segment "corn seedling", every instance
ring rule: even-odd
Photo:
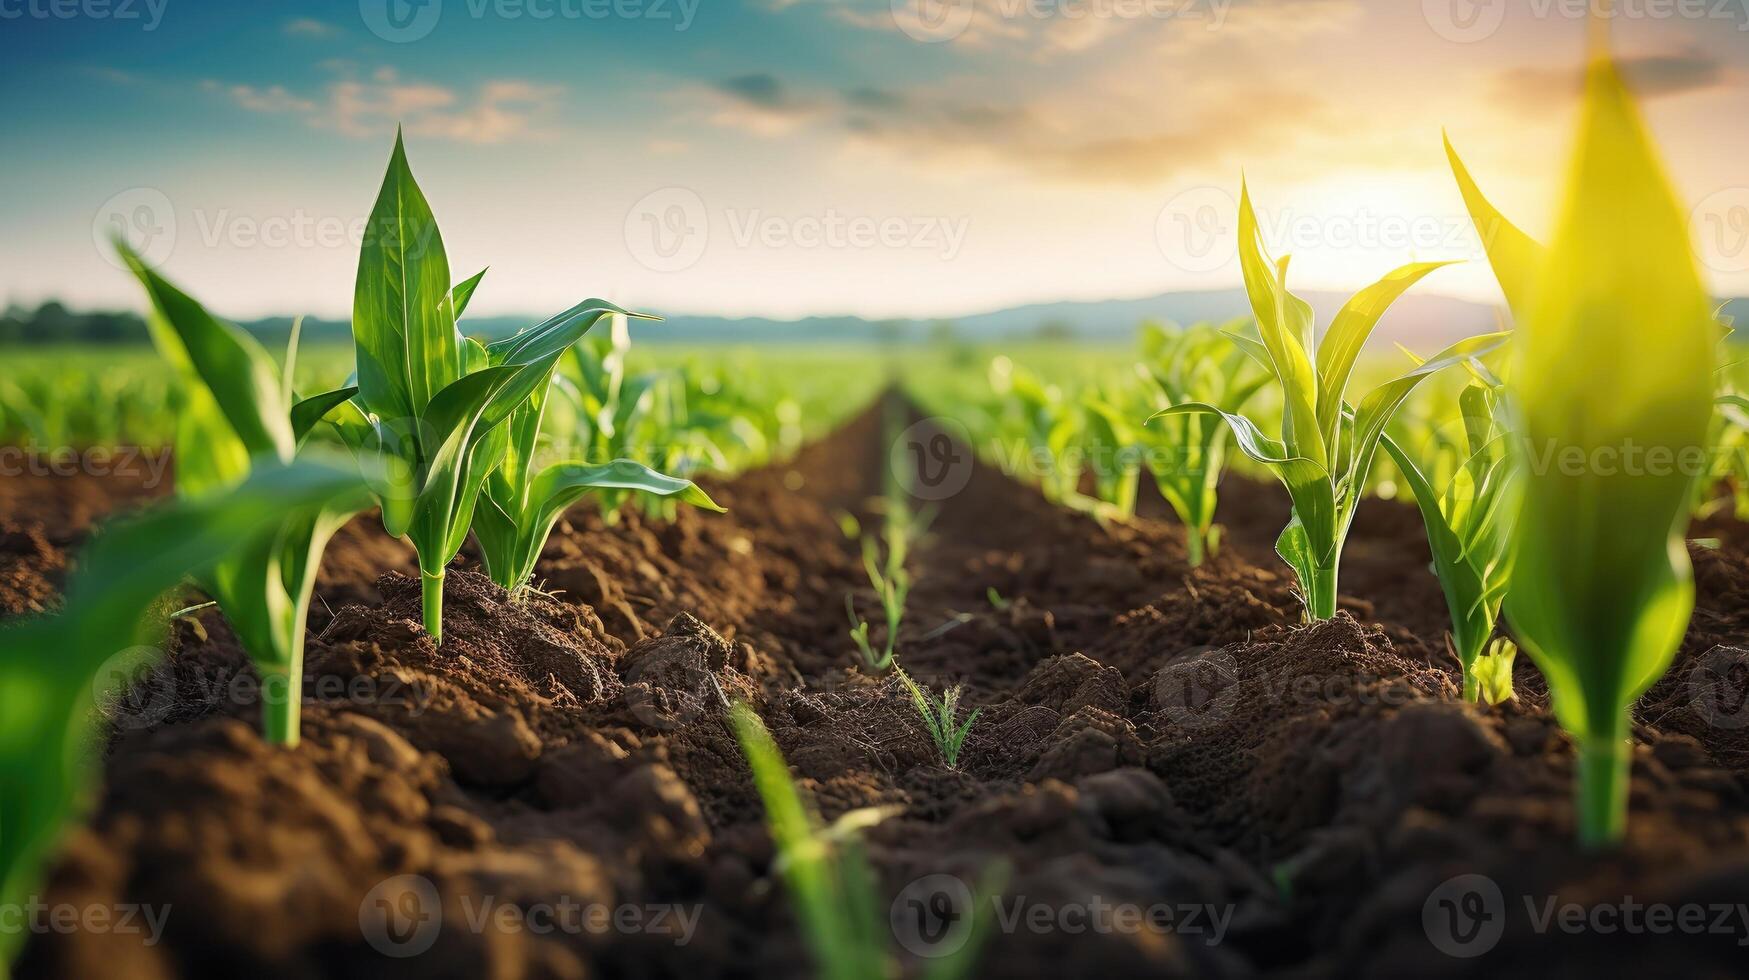
[[[863,567],[881,605],[885,627],[884,641],[878,649],[870,638],[870,624],[858,615],[852,597],[846,596],[847,611],[852,625],[850,633],[864,667],[873,672],[883,672],[891,666],[897,647],[897,639],[911,585],[911,576],[906,567],[911,542],[923,532],[916,524],[914,516],[902,502],[889,497],[887,516],[879,539],[872,535],[863,535],[861,539]]]
[[[147,650],[136,646],[152,638],[141,622],[160,594],[229,554],[260,548],[262,540],[277,537],[285,512],[343,508],[365,491],[356,470],[304,460],[287,466],[263,461],[239,487],[157,507],[140,516],[103,526],[80,555],[60,613],[0,627],[0,878],[0,907],[20,908],[35,896],[44,866],[89,788],[95,754],[87,741],[95,735],[89,722],[96,704],[130,671],[147,665]],[[0,976],[4,976],[26,931],[0,928]]]
[[[118,251],[146,290],[154,313],[148,320],[155,346],[184,379],[175,450],[177,494],[195,500],[228,492],[264,462],[287,464],[322,417],[352,396],[356,389],[346,388],[299,400],[289,385],[296,360],[297,334],[294,330],[283,373],[256,340],[238,328],[215,318],[199,303],[144,265],[136,254],[118,242]],[[298,744],[307,617],[318,566],[329,539],[368,501],[356,498],[273,515],[274,533],[254,537],[252,548],[240,549],[203,573],[198,583],[226,616],[263,679],[263,729],[268,742],[290,746]]]
[[[852,810],[829,828],[803,799],[776,744],[760,719],[744,704],[736,704],[730,712],[729,721],[749,764],[777,855],[775,861],[819,975],[827,980],[889,980],[898,974],[898,964],[887,943],[891,933],[889,903],[880,900],[877,878],[858,837],[861,830],[893,814],[891,810]],[[979,913],[980,900],[1001,885],[1000,876],[987,876],[966,917],[952,926],[970,930],[965,942],[930,965],[923,975],[934,980],[952,980],[969,975],[976,960],[987,918]]]
[[[1216,328],[1204,324],[1171,332],[1150,324],[1142,329],[1143,362],[1137,366],[1151,387],[1156,412],[1179,405],[1208,404],[1229,415],[1238,414],[1269,380],[1241,350],[1234,349]],[[1196,568],[1219,545],[1213,527],[1218,487],[1226,466],[1227,428],[1218,418],[1193,413],[1153,419],[1138,434],[1148,448],[1149,465],[1160,493],[1185,527],[1188,564]]]
[[[1314,346],[1314,317],[1310,305],[1286,289],[1287,258],[1275,263],[1268,258],[1248,190],[1243,188],[1239,221],[1240,260],[1256,323],[1256,334],[1228,331],[1233,343],[1271,371],[1285,399],[1280,440],[1269,438],[1250,418],[1201,401],[1173,405],[1154,418],[1201,414],[1225,420],[1243,454],[1272,471],[1285,484],[1292,501],[1292,519],[1277,541],[1276,550],[1295,572],[1310,619],[1328,619],[1335,613],[1340,556],[1387,422],[1420,383],[1442,369],[1475,358],[1499,345],[1505,335],[1491,334],[1461,340],[1405,374],[1371,391],[1352,409],[1345,401],[1346,388],[1363,344],[1388,306],[1416,282],[1447,263],[1418,263],[1404,266],[1356,294],[1338,313],[1321,343]]]
[[[1556,717],[1577,741],[1577,813],[1580,839],[1591,846],[1613,843],[1625,832],[1630,758],[1629,705],[1667,670],[1691,616],[1695,588],[1683,538],[1697,458],[1704,459],[1719,327],[1710,312],[1688,236],[1687,223],[1638,112],[1612,61],[1601,51],[1592,58],[1577,148],[1553,244],[1545,251],[1520,233],[1490,246],[1489,257],[1522,325],[1511,389],[1520,414],[1529,466],[1515,544],[1514,583],[1505,602],[1515,635],[1549,681]],[[1460,169],[1460,181],[1479,227],[1503,224]],[[1624,463],[1630,450],[1646,465]]]
[[[632,459],[618,458],[605,463],[561,462],[536,470],[536,457],[540,446],[554,368],[549,368],[547,376],[510,415],[506,438],[489,440],[483,446],[502,447],[502,461],[490,474],[475,505],[473,527],[489,576],[501,587],[516,592],[531,579],[537,559],[556,522],[568,507],[593,490],[633,491],[654,496],[676,498],[692,505],[721,512],[722,508],[691,481],[666,475]]]
[[[513,414],[546,389],[558,358],[603,316],[629,313],[604,300],[590,299],[502,341],[487,345],[461,335],[456,325],[484,272],[453,286],[437,223],[410,170],[399,133],[386,175],[366,229],[357,276],[353,317],[358,389],[355,409],[336,422],[343,439],[357,451],[381,456],[390,475],[377,489],[384,525],[391,534],[409,537],[417,553],[422,577],[424,626],[441,643],[444,569],[463,546],[487,476],[504,466],[511,438],[507,425]]]
[[[1503,676],[1495,669],[1489,675],[1493,683],[1484,683],[1484,668],[1497,668],[1497,661],[1484,662],[1510,579],[1511,526],[1517,515],[1517,468],[1511,438],[1502,421],[1501,395],[1497,389],[1480,379],[1464,389],[1459,398],[1462,414],[1462,437],[1435,445],[1428,459],[1417,460],[1388,435],[1381,440],[1415,498],[1427,532],[1435,572],[1442,586],[1452,624],[1447,643],[1463,669],[1463,695],[1470,703],[1485,699],[1492,704],[1511,696],[1510,659]],[[1443,477],[1446,481],[1441,491],[1433,481]]]
[[[895,665],[895,672],[921,718],[945,765],[950,769],[956,768],[961,751],[982,709],[973,709],[963,721],[959,721],[959,703],[963,686],[955,685],[938,696],[917,684],[902,668]]]
[[[1118,405],[1120,393],[1089,392],[1082,398],[1085,415],[1084,448],[1094,478],[1095,494],[1102,506],[1096,510],[1096,516],[1126,521],[1134,517],[1142,460],[1130,414]]]

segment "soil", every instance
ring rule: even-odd
[[[1303,626],[1287,572],[1270,551],[1287,509],[1277,488],[1231,478],[1221,491],[1226,547],[1202,568],[1187,567],[1179,529],[1154,498],[1133,523],[1103,526],[960,454],[964,488],[943,500],[912,562],[916,578],[898,648],[909,672],[937,689],[958,681],[980,714],[957,768],[943,766],[897,682],[854,668],[844,601],[874,619],[876,603],[841,515],[874,525],[887,454],[878,407],[786,462],[708,487],[727,515],[683,511],[672,524],[628,514],[612,526],[580,507],[556,530],[537,571],[541,593],[512,597],[489,583],[466,553],[448,578],[444,646],[423,634],[410,552],[363,516],[329,546],[311,620],[302,747],[277,750],[256,734],[260,691],[222,616],[210,609],[174,625],[163,664],[114,705],[91,820],[71,833],[41,895],[45,904],[163,909],[161,941],[113,930],[38,931],[17,967],[21,977],[321,976],[813,976],[745,765],[723,719],[731,700],[754,705],[827,821],[873,806],[894,809],[863,832],[902,970],[920,973],[934,952],[939,894],[974,898],[986,921],[977,975],[1612,975],[1636,970],[1726,976],[1745,971],[1749,890],[1749,528],[1717,519],[1696,531],[1697,615],[1673,669],[1636,705],[1630,832],[1618,851],[1594,855],[1573,845],[1572,748],[1551,718],[1541,677],[1520,657],[1516,701],[1491,709],[1464,704],[1443,637],[1446,614],[1413,507],[1369,501],[1345,555],[1342,610],[1333,622]],[[0,615],[53,608],[69,558],[93,518],[143,497],[140,487],[92,478],[24,478],[0,486]],[[626,921],[552,917],[569,908],[612,910]]]

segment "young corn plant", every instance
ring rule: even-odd
[[[484,272],[453,286],[438,225],[408,166],[400,134],[365,233],[356,282],[353,319],[358,388],[354,409],[336,422],[342,437],[355,451],[380,457],[389,476],[377,488],[384,526],[392,535],[409,537],[416,551],[422,577],[424,626],[441,643],[444,570],[466,540],[486,478],[504,466],[511,439],[507,426],[513,414],[546,388],[558,358],[604,315],[633,315],[604,300],[589,299],[529,329],[488,346],[461,335],[456,325]]]
[[[1128,521],[1134,516],[1142,466],[1142,455],[1129,413],[1120,407],[1125,393],[1088,391],[1082,398],[1085,420],[1083,442],[1094,479],[1095,495],[1100,506],[1094,512],[1096,517]]]
[[[1139,432],[1157,488],[1185,528],[1188,565],[1198,567],[1219,545],[1214,526],[1218,486],[1226,468],[1227,428],[1220,419],[1202,414],[1182,414],[1163,418],[1157,415]],[[1137,366],[1152,389],[1155,412],[1177,406],[1199,403],[1211,405],[1228,415],[1240,414],[1269,380],[1242,350],[1234,349],[1218,328],[1204,324],[1170,332],[1152,324],[1143,328],[1142,345],[1143,362]]]
[[[898,632],[902,623],[912,580],[906,565],[912,544],[926,530],[927,518],[919,519],[901,495],[891,493],[885,498],[886,513],[879,539],[872,535],[863,535],[861,541],[863,567],[882,607],[885,629],[883,641],[878,645],[870,639],[870,624],[857,614],[853,597],[846,596],[846,607],[852,625],[850,636],[855,644],[863,667],[874,673],[885,672],[893,663],[897,648]]]
[[[938,696],[919,685],[900,667],[894,665],[895,673],[907,692],[926,729],[937,748],[943,762],[950,769],[957,769],[959,757],[966,741],[982,709],[974,709],[961,721],[959,717],[959,702],[962,695],[962,686],[956,684]]]
[[[144,647],[154,633],[141,623],[159,596],[190,574],[210,569],[214,562],[278,536],[285,512],[345,508],[366,494],[356,468],[305,459],[286,465],[264,460],[243,483],[227,490],[157,506],[141,515],[102,527],[79,556],[61,613],[0,626],[0,880],[0,907],[19,908],[33,897],[65,826],[89,797],[93,763],[101,754],[92,750],[94,707],[127,672],[146,665]],[[26,931],[0,928],[0,977],[4,977]],[[141,658],[123,658],[132,650]]]
[[[504,439],[488,439],[481,449],[501,447],[501,463],[491,472],[474,506],[473,529],[490,578],[508,591],[518,592],[530,581],[541,550],[563,512],[591,491],[605,490],[634,492],[673,499],[720,513],[722,509],[694,482],[660,473],[642,463],[624,458],[598,463],[567,461],[535,468],[555,365],[527,399],[512,410]]]
[[[153,311],[148,324],[156,347],[184,379],[175,448],[175,491],[183,498],[200,499],[227,493],[261,464],[288,464],[322,417],[352,396],[355,389],[343,388],[306,399],[295,397],[290,382],[296,361],[297,335],[295,328],[282,373],[264,348],[247,333],[210,315],[202,305],[147,267],[125,244],[117,244],[120,254],[146,290]],[[256,536],[251,547],[239,550],[202,573],[197,584],[218,604],[262,677],[263,732],[267,742],[294,747],[299,741],[306,621],[320,559],[332,535],[369,502],[354,498],[273,514],[274,533]]]
[[[1434,569],[1444,593],[1452,625],[1446,641],[1463,670],[1463,695],[1467,701],[1494,704],[1511,697],[1511,658],[1517,653],[1509,640],[1494,641],[1495,628],[1511,577],[1511,540],[1513,523],[1517,516],[1518,468],[1511,435],[1504,422],[1501,390],[1488,383],[1486,372],[1478,370],[1480,377],[1460,392],[1461,438],[1440,440],[1418,459],[1388,434],[1381,441],[1417,502],[1427,532]],[[1436,480],[1444,479],[1443,489],[1436,489]]]
[[[1156,414],[1155,419],[1201,414],[1227,422],[1242,453],[1273,471],[1286,487],[1292,502],[1292,518],[1276,543],[1276,551],[1295,572],[1310,619],[1328,619],[1335,614],[1340,556],[1387,422],[1420,383],[1437,372],[1489,352],[1503,341],[1504,334],[1481,335],[1457,342],[1404,375],[1373,390],[1352,407],[1345,400],[1350,377],[1364,343],[1389,305],[1419,280],[1447,263],[1407,264],[1355,295],[1338,313],[1320,343],[1314,345],[1314,316],[1310,305],[1286,289],[1287,257],[1274,264],[1266,253],[1247,187],[1242,192],[1239,222],[1240,261],[1256,324],[1256,335],[1230,330],[1229,339],[1272,373],[1285,399],[1280,439],[1271,439],[1249,418],[1202,401],[1175,404]]]
[[[1636,107],[1611,59],[1599,50],[1590,63],[1578,142],[1553,243],[1546,251],[1521,235],[1511,236],[1512,250],[1492,244],[1488,253],[1521,325],[1511,389],[1521,418],[1528,467],[1515,545],[1513,583],[1505,602],[1515,635],[1549,681],[1555,715],[1577,742],[1576,801],[1579,840],[1590,846],[1609,846],[1625,833],[1631,753],[1629,705],[1667,670],[1692,614],[1695,584],[1683,539],[1694,476],[1704,465],[1719,325],[1711,314],[1681,209]],[[1485,231],[1497,214],[1459,173],[1472,211]]]
[[[767,824],[778,856],[775,862],[819,975],[827,980],[890,980],[901,972],[887,940],[891,934],[889,904],[880,899],[877,877],[858,838],[859,831],[891,815],[890,811],[872,810],[852,811],[829,828],[803,799],[776,744],[760,719],[744,704],[736,704],[728,718],[752,771],[754,785],[765,807]],[[923,975],[931,980],[952,980],[971,975],[988,918],[980,914],[981,899],[1001,885],[1000,876],[987,876],[969,914],[967,940],[954,951],[934,961]]]

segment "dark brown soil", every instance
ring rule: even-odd
[[[943,767],[896,683],[854,669],[844,597],[872,616],[874,600],[839,514],[870,519],[888,457],[874,409],[792,461],[710,487],[728,515],[683,512],[671,526],[628,516],[612,527],[580,509],[555,533],[537,573],[546,594],[512,598],[464,566],[449,576],[444,647],[423,635],[407,549],[361,518],[330,546],[311,623],[303,746],[274,750],[255,734],[260,695],[222,617],[210,610],[176,626],[166,663],[114,706],[101,795],[89,824],[73,832],[42,896],[49,905],[147,905],[167,911],[160,943],[116,930],[39,931],[18,967],[25,977],[309,976],[813,976],[775,869],[759,803],[722,713],[733,699],[754,704],[828,820],[871,805],[898,809],[864,834],[882,886],[879,916],[956,878],[973,888],[1006,872],[977,975],[1730,975],[1749,964],[1749,707],[1749,533],[1731,522],[1708,524],[1720,548],[1694,548],[1700,608],[1675,668],[1637,707],[1630,835],[1619,852],[1589,855],[1573,846],[1572,755],[1533,668],[1521,658],[1518,701],[1493,710],[1464,705],[1442,638],[1446,614],[1412,507],[1369,502],[1346,555],[1343,611],[1334,622],[1303,627],[1285,570],[1269,551],[1287,508],[1276,488],[1234,479],[1222,491],[1229,546],[1202,569],[1186,568],[1178,530],[1154,500],[1134,524],[1100,527],[982,465],[945,501],[914,561],[918,576],[899,645],[906,668],[935,687],[961,680],[981,714],[957,770]],[[52,608],[72,548],[92,518],[136,498],[137,489],[83,478],[12,483],[0,490],[0,614]],[[899,915],[893,950],[910,974],[940,950]],[[609,908],[636,920],[542,929],[538,912]]]

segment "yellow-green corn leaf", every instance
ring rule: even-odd
[[[1516,632],[1550,681],[1557,715],[1570,732],[1597,739],[1618,737],[1623,708],[1665,671],[1692,612],[1693,584],[1682,536],[1691,481],[1703,465],[1717,333],[1691,251],[1686,222],[1638,114],[1613,65],[1600,57],[1591,65],[1581,135],[1562,218],[1521,331],[1515,386],[1527,441],[1528,468],[1513,588],[1506,602]]]
[[[1338,440],[1346,388],[1363,347],[1379,320],[1392,304],[1410,288],[1430,273],[1452,263],[1448,262],[1424,262],[1402,266],[1354,295],[1336,315],[1317,350],[1317,377],[1319,381],[1317,408],[1320,429],[1326,445],[1335,445]]]
[[[1471,217],[1513,316],[1520,324],[1530,313],[1534,284],[1545,262],[1546,250],[1503,216],[1482,193],[1447,136],[1445,142],[1447,156]]]
[[[1318,386],[1310,356],[1311,308],[1288,292],[1285,287],[1286,259],[1278,266],[1270,263],[1247,187],[1242,185],[1239,226],[1239,252],[1244,280],[1264,348],[1284,391],[1283,439],[1291,453],[1327,469],[1329,459],[1318,422],[1317,408]]]

